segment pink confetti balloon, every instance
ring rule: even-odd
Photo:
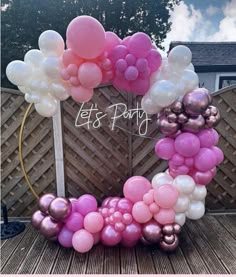
[[[94,242],[94,239],[92,234],[91,234],[87,231],[83,229],[79,230],[80,231],[75,232],[72,238],[72,243],[73,247],[77,252],[82,253],[88,252],[93,246]]]
[[[187,133],[182,133],[176,137],[175,142],[175,150],[180,154],[185,157],[192,157],[198,153],[200,149],[200,141],[197,136],[191,133],[189,133],[185,132]]]
[[[165,208],[172,208],[176,203],[178,199],[178,191],[174,186],[167,184],[166,185],[156,186],[154,190],[154,197],[155,201],[160,207]]]
[[[173,139],[169,138],[165,138],[158,140],[158,141],[155,146],[155,151],[157,155],[161,158],[166,160],[171,159],[174,154],[176,153],[175,146],[175,141]]]
[[[78,212],[82,214],[84,216],[91,212],[93,212],[97,210],[97,203],[96,198],[89,194],[87,194],[80,196],[76,204],[76,208]]]
[[[145,178],[141,176],[133,176],[126,181],[123,188],[123,192],[125,197],[133,202],[135,202],[139,201],[143,199],[143,195],[149,191],[150,188],[151,190],[151,185],[149,181]]]
[[[174,222],[175,217],[175,213],[173,209],[161,209],[158,213],[154,215],[154,219],[159,223],[163,225],[170,224]]]
[[[71,49],[80,57],[88,59],[92,59],[97,57],[104,51],[105,47],[105,32],[103,26],[95,18],[88,16],[78,16],[69,23],[66,34],[67,40],[69,43]]]
[[[87,214],[84,219],[84,227],[88,232],[92,233],[96,233],[101,231],[104,225],[104,220],[101,214],[97,212],[91,212]]]
[[[72,213],[65,221],[66,227],[71,231],[75,232],[83,228],[83,224],[84,218],[80,213],[76,212]]]
[[[65,227],[63,227],[58,236],[58,240],[60,244],[64,247],[72,247],[72,239],[74,232],[71,231]]]
[[[138,201],[140,202],[135,203],[132,210],[132,214],[135,220],[140,223],[145,223],[149,221],[152,217],[152,213],[150,212],[149,207],[142,201]]]

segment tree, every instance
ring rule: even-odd
[[[44,31],[50,29],[57,31],[65,38],[66,28],[70,21],[78,15],[86,14],[94,17],[100,21],[106,30],[113,31],[122,38],[135,32],[142,31],[150,35],[159,48],[171,26],[169,21],[170,11],[177,4],[182,0],[87,0],[1,0],[2,19],[2,39],[1,43],[2,55],[2,63],[1,67],[2,73],[2,85],[7,87],[12,86],[8,81],[5,75],[5,70],[7,65],[10,61],[18,59],[22,60],[25,53],[31,49],[38,48],[38,37]]]

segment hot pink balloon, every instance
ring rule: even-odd
[[[134,81],[131,81],[130,86],[130,90],[134,93],[138,95],[143,95],[147,92],[150,87],[150,81],[149,79],[145,79],[138,78]]]
[[[96,233],[101,231],[104,225],[104,220],[101,214],[97,212],[91,212],[87,214],[84,219],[84,227],[88,232],[92,233]]]
[[[173,209],[160,209],[160,211],[156,214],[154,215],[154,219],[159,223],[163,225],[174,223],[175,217],[175,213]]]
[[[65,227],[63,227],[58,236],[58,240],[60,244],[64,247],[72,247],[72,239],[74,232],[71,231]]]
[[[154,190],[154,197],[155,201],[160,207],[165,208],[172,208],[176,203],[178,199],[178,191],[174,186],[168,184],[164,185],[156,186]]]
[[[135,202],[139,201],[143,199],[143,195],[148,192],[151,187],[152,187],[149,181],[145,178],[141,176],[133,176],[126,181],[123,188],[123,192],[125,197],[133,202]]]
[[[127,225],[125,229],[122,234],[122,238],[126,240],[132,241],[136,241],[140,239],[142,231],[141,228],[140,224],[136,222],[132,222],[131,224]]]
[[[89,194],[85,194],[85,195],[80,196],[76,204],[76,208],[78,212],[85,216],[86,215],[91,212],[93,212],[97,210],[97,203],[96,198]]]
[[[109,52],[107,53],[111,52],[111,50],[115,47],[120,44],[120,40],[118,36],[114,33],[109,31],[105,33],[105,47],[104,51]]]
[[[214,173],[210,170],[209,170],[205,172],[204,172],[193,170],[190,174],[190,175],[194,180],[196,184],[205,185],[209,184],[214,176]]]
[[[129,199],[123,198],[118,201],[117,208],[120,212],[125,213],[130,213],[132,212],[132,208],[133,204]]]
[[[125,58],[126,61],[128,65],[132,66],[135,65],[136,61],[136,57],[135,56],[131,54],[127,54]]]
[[[211,150],[215,153],[216,161],[216,165],[218,165],[223,162],[224,158],[224,156],[223,151],[219,148],[215,146],[214,146],[210,148],[212,149]]]
[[[125,76],[126,80],[131,81],[136,80],[138,76],[139,73],[138,72],[137,68],[134,66],[130,66],[126,69],[125,74]]]
[[[128,50],[126,46],[122,45],[119,45],[117,46],[110,52],[109,57],[114,64],[118,59],[124,59],[128,53]]]
[[[171,160],[173,163],[174,164],[178,166],[180,166],[184,164],[185,160],[183,156],[177,153],[176,153],[172,156]]]
[[[151,39],[150,38],[147,34],[140,32],[137,33],[133,35],[132,35],[129,41],[128,46],[130,53],[139,58],[141,58],[146,57],[151,49],[152,45]]]
[[[166,160],[171,159],[174,154],[176,153],[175,146],[175,141],[173,139],[169,138],[165,138],[158,140],[158,141],[155,146],[155,151],[157,155],[161,158]]]
[[[72,238],[72,243],[73,247],[77,252],[82,253],[88,252],[93,246],[94,242],[94,239],[92,234],[91,234],[87,231],[83,229],[79,230],[80,231],[75,232]]]
[[[101,83],[102,79],[102,72],[100,68],[99,68],[97,64],[90,62],[85,62],[87,63],[83,63],[79,68],[78,73],[78,77],[81,84],[86,88],[93,88],[97,86]]]
[[[75,101],[79,103],[88,102],[92,97],[94,92],[93,89],[86,88],[81,86],[77,86],[77,87],[72,86],[70,89],[71,96]]]
[[[88,59],[92,59],[97,57],[104,51],[105,45],[105,31],[102,25],[95,18],[88,16],[78,16],[69,23],[66,34],[67,40],[69,43],[71,49],[80,57]]]
[[[152,217],[152,214],[149,209],[148,205],[147,205],[142,201],[138,201],[140,202],[135,203],[132,210],[132,214],[135,220],[140,223],[145,223],[149,221]]]
[[[215,153],[213,150],[206,148],[201,148],[198,153],[194,158],[194,165],[199,171],[203,171],[204,172],[209,170],[213,168],[217,163],[217,161]]]
[[[83,228],[83,222],[84,218],[81,214],[77,212],[73,212],[64,222],[65,222],[67,228],[70,230],[74,232],[79,230]]]
[[[191,157],[195,155],[199,152],[200,148],[200,141],[197,136],[191,133],[189,133],[185,132],[187,133],[182,133],[176,137],[175,142],[175,149],[177,152],[185,157]]]
[[[155,72],[161,65],[162,61],[162,58],[160,54],[157,50],[153,49],[149,52],[149,53],[147,57],[146,58],[148,62],[149,67],[151,70],[151,72]]]
[[[122,238],[121,233],[116,231],[113,226],[109,225],[108,225],[104,227],[101,233],[101,240],[103,244],[109,246],[113,246],[119,243],[120,243],[121,239]]]
[[[122,59],[118,59],[115,65],[117,70],[120,70],[118,71],[123,72],[127,69],[128,65],[126,61],[127,60]]]
[[[127,47],[128,47],[128,46],[131,36],[129,36],[125,37],[122,41],[121,44]]]
[[[148,63],[146,59],[144,58],[139,58],[136,62],[136,68],[137,68],[139,72],[143,72],[147,70],[148,68]]]
[[[98,243],[99,243],[101,234],[101,232],[97,232],[99,233],[94,233],[92,234],[94,239],[94,245]]]
[[[212,130],[214,129],[204,129],[200,131],[197,135],[200,141],[200,144],[201,148],[208,148],[214,145],[215,145],[216,139],[216,135],[214,131]]]

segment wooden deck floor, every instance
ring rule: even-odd
[[[166,254],[155,248],[146,247],[140,244],[135,247],[130,249],[119,246],[111,248],[104,247],[100,244],[96,246],[87,254],[81,254],[77,253],[71,249],[62,248],[57,244],[46,240],[34,230],[30,224],[27,224],[26,230],[15,238],[3,241],[1,247],[2,258],[1,271],[2,274],[63,274],[81,274],[85,273],[90,274],[132,274],[136,273],[145,274],[163,274],[168,273],[189,274],[193,273],[198,274],[203,273],[219,274],[236,273],[236,215],[220,215],[214,216],[206,215],[203,219],[186,224],[182,233],[180,246],[175,253]]]

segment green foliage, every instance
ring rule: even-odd
[[[65,39],[66,27],[72,19],[79,15],[85,14],[93,16],[101,22],[106,30],[115,32],[121,38],[139,31],[149,34],[158,46],[160,46],[171,26],[171,22],[168,22],[169,16],[169,12],[175,4],[179,4],[180,0],[1,0],[2,18],[2,39],[1,43],[2,57],[1,73],[2,75],[2,86],[13,86],[6,80],[5,71],[7,65],[10,61],[18,59],[22,60],[25,53],[31,49],[38,48],[38,38],[41,33],[46,30],[51,29],[60,33]]]

